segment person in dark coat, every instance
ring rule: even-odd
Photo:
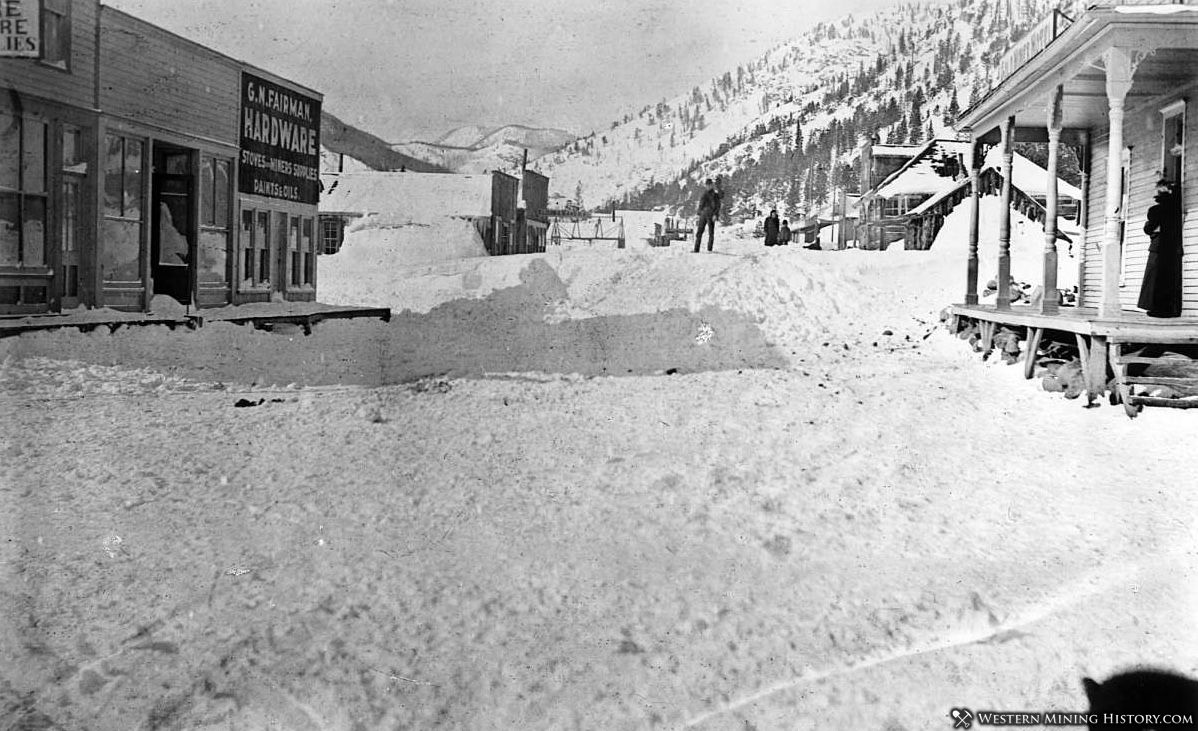
[[[781,226],[779,237],[779,245],[788,245],[792,239],[792,231],[789,225],[789,220],[783,220]]]
[[[693,253],[699,253],[705,227],[708,234],[707,250],[711,252],[713,248],[715,221],[718,214],[720,202],[720,195],[716,190],[712,179],[706,179],[706,189],[700,198],[696,226],[696,237]]]
[[[1150,237],[1150,247],[1142,286],[1137,306],[1147,311],[1148,316],[1161,318],[1180,316],[1182,307],[1182,213],[1179,199],[1170,182],[1162,179],[1157,184],[1156,204],[1149,208],[1144,230]]]
[[[778,215],[776,209],[770,211],[770,213],[765,220],[764,224],[765,246],[773,246],[778,245],[780,232]]]

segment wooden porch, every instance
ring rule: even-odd
[[[984,359],[994,352],[1000,334],[1017,340],[1025,378],[1030,379],[1037,374],[1042,359],[1049,357],[1045,347],[1050,341],[1067,348],[1070,338],[1081,368],[1088,406],[1109,392],[1111,404],[1122,403],[1128,415],[1134,418],[1145,405],[1198,409],[1198,369],[1188,367],[1198,349],[1198,317],[1152,318],[1140,312],[1124,312],[1116,316],[1103,316],[1097,307],[1060,307],[1055,313],[1045,314],[1039,307],[953,304],[949,309],[951,330],[956,334],[976,326],[980,338],[978,345]]]

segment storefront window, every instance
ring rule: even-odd
[[[314,283],[315,273],[315,252],[313,238],[313,218],[304,218],[302,224],[302,240],[301,244],[303,259],[303,285],[310,286]]]
[[[0,188],[19,189],[20,151],[21,126],[18,118],[0,110]]]
[[[142,279],[141,266],[141,245],[143,218],[143,145],[142,141],[117,135],[107,135],[104,146],[104,217],[101,241],[101,264],[105,282],[140,283]],[[163,225],[169,225],[170,215],[165,212]]]
[[[242,216],[240,234],[241,257],[240,262],[241,269],[240,276],[242,289],[255,285],[256,244],[254,225],[255,214],[254,210],[242,210]]]
[[[256,213],[255,234],[258,250],[258,282],[263,285],[269,285],[271,275],[269,237],[269,212],[260,211]]]
[[[22,219],[23,225],[22,250],[22,262],[24,266],[40,267],[46,265],[45,250],[45,235],[46,201],[44,197],[25,196]]]
[[[140,222],[105,218],[103,222],[101,237],[103,244],[101,248],[101,264],[106,282],[140,283],[142,279],[141,272],[141,226]]]
[[[226,231],[201,230],[199,244],[199,258],[198,279],[200,283],[213,283],[222,284],[227,282],[227,260],[228,238]]]
[[[225,284],[229,281],[228,266],[230,231],[229,191],[230,179],[229,174],[230,160],[203,155],[201,159],[200,193],[201,225],[199,244],[199,259],[198,282],[212,284]],[[252,280],[252,266],[248,274]]]
[[[0,267],[16,267],[20,265],[20,196],[10,193],[0,193]]]
[[[46,135],[47,123],[37,120],[0,112],[0,267],[43,267],[46,261],[45,250],[46,213],[48,202],[46,187],[47,174]]]
[[[289,242],[288,249],[290,257],[290,284],[294,286],[299,286],[301,281],[301,275],[300,270],[301,266],[300,251],[300,221],[299,217],[290,217],[290,223],[289,234],[288,238]]]

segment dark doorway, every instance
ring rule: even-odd
[[[169,295],[183,304],[191,304],[192,279],[191,264],[195,259],[194,190],[193,185],[194,151],[155,143],[153,159],[152,201],[151,267],[154,294]]]

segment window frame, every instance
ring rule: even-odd
[[[0,195],[16,197],[16,218],[17,260],[15,265],[0,265],[0,269],[23,274],[51,272],[50,256],[51,200],[50,190],[52,179],[50,164],[51,138],[54,128],[49,121],[36,114],[18,114],[12,111],[5,110],[3,115],[16,122],[16,188],[0,187]],[[28,265],[25,260],[27,231],[26,226],[26,213],[29,208],[28,199],[40,200],[42,215],[42,264]],[[29,137],[28,128],[31,122],[42,126],[41,148],[41,190],[31,190],[26,179]]]
[[[59,71],[71,72],[72,48],[72,29],[73,25],[72,10],[72,2],[68,0],[42,0],[39,16],[41,46],[38,58],[40,64]],[[56,16],[60,19],[57,49],[61,55],[52,60],[47,58],[48,40],[47,28],[50,16]]]
[[[1166,162],[1172,157],[1176,157],[1178,164],[1176,180],[1172,180],[1179,196],[1185,183],[1186,146],[1187,98],[1181,98],[1159,110],[1162,117],[1161,134],[1161,150],[1160,171],[1163,176],[1167,169]],[[1180,141],[1175,145],[1170,146],[1166,137],[1171,121],[1177,117],[1177,128],[1180,134]]]

